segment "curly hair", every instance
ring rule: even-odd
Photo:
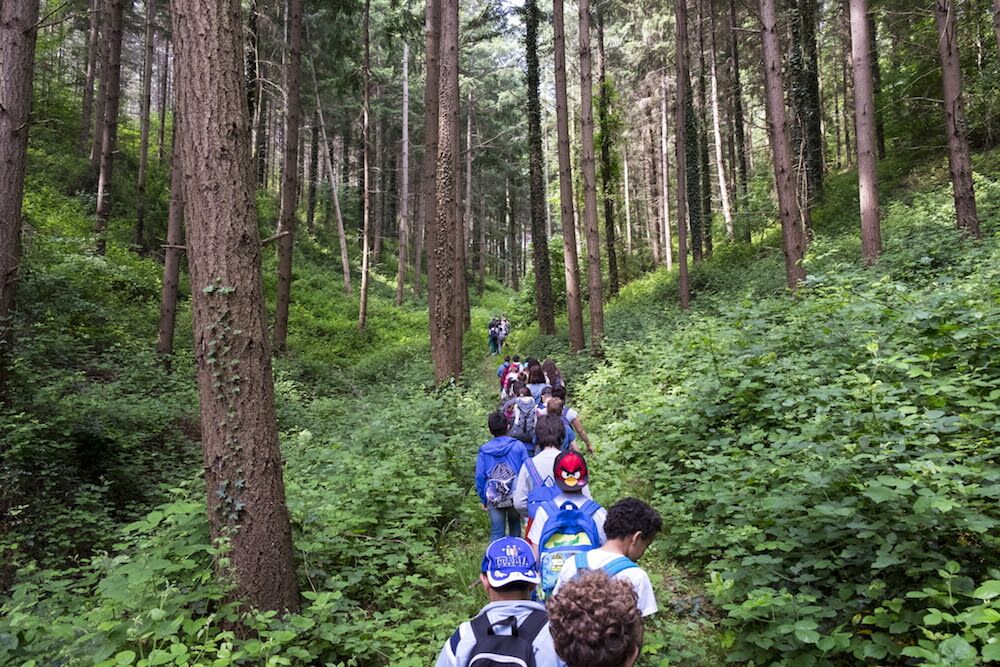
[[[653,507],[638,499],[629,497],[620,500],[608,508],[605,524],[605,532],[608,539],[619,539],[628,537],[640,531],[644,539],[652,539],[662,530],[662,520],[660,515]]]
[[[641,647],[643,640],[643,624],[641,614],[637,606],[637,596],[629,581],[610,579],[603,570],[587,570],[566,583],[547,604],[551,634],[557,654],[571,667],[591,667],[599,665],[607,667],[624,667]]]

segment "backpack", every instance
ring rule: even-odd
[[[513,422],[508,432],[508,435],[524,442],[531,442],[533,437],[537,420],[537,413],[535,403],[524,405],[519,401],[515,401],[513,405]]]
[[[546,611],[536,610],[530,613],[519,625],[515,616],[510,617],[497,623],[491,623],[485,612],[470,621],[475,641],[469,658],[468,667],[536,667],[533,643],[548,621]],[[495,634],[494,627],[507,624],[511,630],[511,634]]]
[[[609,578],[612,578],[623,571],[633,568],[638,568],[637,564],[626,556],[621,556],[604,565],[601,569],[606,573]],[[578,552],[575,558],[576,572],[580,573],[590,569],[587,557],[587,552]]]
[[[488,505],[499,508],[511,507],[513,503],[513,492],[517,477],[517,473],[505,462],[499,462],[488,472],[485,488],[485,493]]]
[[[559,494],[560,490],[553,482],[552,477],[547,477],[543,481],[532,460],[528,459],[525,464],[533,483],[532,488],[527,495],[527,502],[528,516],[533,519],[538,508],[547,502],[553,501]]]
[[[551,597],[563,566],[568,559],[575,558],[578,553],[585,552],[600,546],[600,535],[593,516],[600,507],[595,501],[588,499],[579,508],[571,502],[566,502],[557,507],[552,500],[543,504],[547,517],[538,545],[541,567],[541,599],[545,600]],[[578,539],[582,533],[583,540]]]

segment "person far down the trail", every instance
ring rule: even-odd
[[[488,340],[489,354],[492,355],[499,353],[500,349],[499,342],[500,320],[495,317],[489,322],[487,330],[488,334]]]
[[[479,448],[475,471],[475,485],[483,509],[489,513],[491,528],[491,542],[506,535],[519,537],[521,532],[520,515],[513,506],[515,485],[518,472],[528,457],[524,443],[508,434],[508,424],[506,416],[501,411],[490,413],[488,420],[489,430],[494,437]]]

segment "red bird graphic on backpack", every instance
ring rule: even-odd
[[[567,451],[559,455],[554,461],[553,474],[556,484],[562,489],[569,492],[580,491],[587,485],[589,476],[586,462],[582,455],[574,451]]]

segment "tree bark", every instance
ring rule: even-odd
[[[78,143],[78,151],[82,154],[88,145],[91,135],[91,130],[93,126],[94,86],[97,67],[97,60],[100,18],[100,0],[91,0],[89,12],[89,27],[86,45],[87,57],[82,103],[82,118]]]
[[[396,303],[397,307],[402,305],[404,298],[405,277],[408,261],[408,254],[410,239],[409,189],[410,171],[409,165],[410,153],[409,130],[409,43],[404,41],[401,71],[402,71],[402,105],[401,156],[400,199],[398,245]]]
[[[666,70],[664,70],[661,80],[660,147],[660,173],[662,178],[661,215],[662,242],[663,246],[661,253],[664,259],[668,271],[672,271],[673,265],[672,240],[670,210],[670,189],[668,143],[668,91]]]
[[[608,259],[608,273],[609,277],[608,292],[611,297],[617,295],[620,288],[617,257],[614,206],[614,198],[617,192],[617,178],[611,158],[614,139],[613,132],[610,122],[610,86],[606,74],[606,54],[604,44],[604,21],[602,11],[597,9],[597,25],[599,60],[599,88],[598,113],[600,126],[601,166],[601,183],[604,208],[604,223],[606,248]]]
[[[585,345],[579,283],[579,266],[575,225],[573,182],[570,152],[566,82],[564,11],[563,0],[553,0],[554,60],[560,185],[561,223],[563,237],[566,290],[570,346],[573,352],[581,351]]]
[[[528,137],[529,151],[529,187],[536,312],[540,333],[553,336],[556,332],[550,260],[549,256],[547,223],[548,207],[546,199],[547,188],[545,181],[545,157],[542,134],[540,92],[540,70],[538,52],[538,31],[540,16],[537,0],[525,0],[527,84]]]
[[[365,0],[363,26],[364,56],[362,78],[363,95],[362,114],[362,195],[361,199],[362,213],[362,268],[361,272],[358,328],[360,332],[364,332],[367,322],[368,291],[369,285],[371,253],[371,180],[370,149],[371,137],[370,100],[371,96],[370,45],[370,0]]]
[[[955,25],[955,9],[951,0],[936,0],[936,21],[938,36],[938,47],[943,73],[942,77],[944,98],[945,128],[949,150],[949,162],[953,188],[957,227],[966,234],[977,238],[981,236],[973,184],[971,160],[967,137],[967,126],[962,95],[963,84]]]
[[[141,255],[147,250],[144,238],[145,232],[146,189],[149,154],[149,143],[151,104],[152,67],[154,56],[153,34],[155,14],[155,0],[146,0],[146,17],[143,73],[140,106],[140,152],[137,179],[137,195],[136,216],[133,243]]]
[[[649,202],[646,228],[648,233],[649,243],[654,266],[659,266],[664,260],[664,254],[661,248],[661,226],[665,221],[661,219],[662,206],[661,189],[663,182],[663,168],[665,164],[662,152],[662,131],[658,134],[657,124],[653,114],[653,110],[650,106],[647,110],[648,140],[648,192],[647,201]]]
[[[623,185],[626,220],[625,235],[625,261],[628,261],[633,251],[632,220],[631,192],[628,148],[626,145],[623,149],[623,171],[624,181]]]
[[[422,292],[422,270],[423,250],[434,229],[437,215],[436,200],[436,165],[438,146],[439,119],[440,47],[441,13],[440,0],[426,0],[425,17],[425,77],[424,102],[424,143],[422,198],[422,230],[418,236],[415,262],[414,293],[418,298]],[[430,325],[431,331],[435,330],[434,311],[429,309]],[[428,284],[430,281],[430,260],[428,256]]]
[[[579,0],[579,36],[581,99],[581,168],[584,192],[583,219],[586,239],[588,263],[589,304],[591,327],[591,350],[595,355],[600,353],[604,334],[604,320],[602,270],[600,251],[600,239],[598,222],[593,108],[592,61],[590,42],[590,0]]]
[[[682,310],[689,309],[690,297],[687,257],[687,228],[688,224],[687,195],[687,114],[690,92],[688,58],[687,0],[675,0],[676,50],[676,93],[677,99],[675,111],[675,137],[677,182],[677,211],[676,216],[678,229],[679,299]]]
[[[13,341],[13,330],[11,326],[21,259],[22,206],[26,165],[39,4],[38,0],[5,0],[0,7],[0,391],[6,392],[8,381],[7,373]]]
[[[776,29],[775,0],[759,0],[762,28],[764,76],[767,120],[770,140],[772,148],[776,190],[778,194],[779,214],[781,219],[787,283],[789,288],[795,289],[806,276],[802,262],[804,254],[804,240],[800,222],[801,218],[796,190],[784,103],[784,84],[779,39]]]
[[[698,0],[698,52],[699,58],[698,81],[698,111],[696,127],[698,140],[699,171],[701,199],[700,213],[701,223],[701,238],[704,258],[710,257],[713,251],[712,220],[712,195],[708,133],[710,111],[707,96],[705,50],[705,30],[704,9],[706,0]]]
[[[459,209],[459,95],[458,68],[459,50],[458,33],[459,13],[458,0],[439,0],[440,18],[438,109],[439,113],[435,187],[436,197],[436,216],[433,227],[427,231],[434,252],[428,252],[429,284],[429,309],[432,313],[431,324],[431,349],[436,381],[440,383],[450,378],[458,379],[462,370],[462,343],[464,335],[464,319],[461,312],[463,303],[459,291],[463,283],[458,262],[459,252],[457,245],[462,239]]]
[[[108,12],[109,30],[107,44],[107,53],[106,96],[100,158],[100,168],[97,191],[97,218],[95,229],[97,236],[96,251],[98,255],[104,255],[106,247],[106,232],[111,213],[111,197],[114,154],[117,144],[117,130],[120,96],[121,55],[123,31],[123,0],[109,0]]]
[[[181,258],[183,251],[183,175],[178,139],[180,118],[175,110],[173,128],[173,155],[171,159],[170,186],[170,200],[168,213],[166,243],[164,250],[164,265],[157,344],[157,351],[163,358],[165,365],[169,368],[176,326],[176,312]]]
[[[314,227],[315,215],[317,204],[317,185],[320,181],[319,166],[319,142],[320,138],[319,133],[318,112],[314,112],[312,121],[307,183],[307,218],[306,216],[307,229],[311,229]]]
[[[853,77],[855,93],[855,120],[858,151],[858,170],[861,225],[862,257],[866,265],[873,265],[878,259],[882,250],[879,210],[877,176],[877,143],[875,123],[875,98],[871,64],[869,60],[871,56],[868,14],[868,0],[849,0],[853,64]]]
[[[285,88],[286,102],[285,129],[280,211],[277,232],[282,235],[277,241],[278,278],[274,332],[274,352],[281,355],[286,349],[291,291],[293,250],[296,225],[296,211],[298,198],[300,130],[301,122],[301,73],[303,0],[287,0],[287,54],[285,60]]]
[[[713,129],[717,172],[721,203],[727,236],[730,241],[734,240],[735,233],[728,181],[723,153],[723,141],[721,127],[717,59],[715,4],[714,0],[710,0],[709,6],[711,35],[710,44],[710,90],[712,111]]]
[[[686,168],[687,197],[691,252],[693,261],[700,264],[704,257],[704,231],[702,211],[703,197],[701,170],[701,133],[698,126],[699,121],[696,108],[694,104],[694,93],[689,79],[685,84],[689,87],[685,100],[687,106],[685,119],[687,124],[685,130],[686,150],[688,158]]]
[[[240,9],[238,0],[174,0],[173,27],[181,69],[177,80],[179,112],[183,122],[179,138],[184,180],[184,216],[187,224],[193,320],[201,414],[203,458],[212,539],[228,538],[231,549],[219,575],[235,583],[234,596],[255,609],[297,611],[299,603],[289,517],[286,505],[274,402],[274,389],[261,276],[261,248],[258,237],[246,101],[243,87]]]

